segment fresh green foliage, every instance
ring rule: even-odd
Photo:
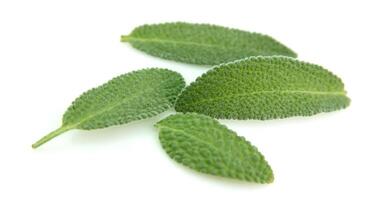
[[[276,55],[281,55],[293,57],[297,56],[293,51],[269,36],[257,33],[250,32],[213,25],[205,24],[194,24],[179,22],[174,23],[165,23],[161,24],[145,25],[135,28],[130,35],[120,37],[122,42],[128,42],[134,47],[151,55],[171,60],[194,64],[209,65],[213,65],[235,60],[251,56],[256,56],[261,55],[265,56]]]
[[[258,150],[242,137],[240,137],[234,132],[210,117],[198,114],[192,113],[190,114],[177,114],[170,116],[156,124],[160,132],[159,138],[162,145],[171,158],[182,164],[200,172],[220,176],[242,180],[261,183],[270,183],[274,180],[272,170],[262,155]]]
[[[62,126],[32,145],[34,149],[53,138],[71,129],[81,129],[88,130],[107,127],[115,125],[124,124],[129,122],[154,116],[170,108],[174,103],[178,95],[185,86],[185,83],[181,75],[175,72],[166,69],[151,68],[136,71],[119,76],[96,88],[89,90],[76,99],[64,114],[63,119]]]
[[[323,112],[328,112],[344,108],[349,105],[350,100],[346,95],[342,81],[330,72],[317,65],[299,61],[295,59],[281,56],[261,57],[252,57],[220,65],[210,70],[199,78],[184,90],[178,99],[175,106],[176,111],[183,112],[195,112],[205,114],[216,118],[237,119],[259,119],[263,120],[267,119],[282,118],[294,116],[308,116]]]

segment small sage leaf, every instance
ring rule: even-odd
[[[260,57],[251,57],[233,62],[222,64],[210,70],[200,77],[183,91],[176,102],[175,109],[180,112],[195,112],[208,115],[216,118],[233,119],[258,119],[263,120],[268,119],[283,118],[295,116],[308,116],[323,112],[328,112],[344,108],[349,105],[350,100],[346,95],[342,81],[336,76],[327,70],[317,65],[299,61],[292,58],[280,56]]]
[[[194,64],[209,65],[213,65],[235,60],[251,56],[264,55],[262,56],[281,55],[293,57],[298,56],[294,52],[279,42],[269,36],[261,34],[223,27],[215,25],[203,24],[196,24],[178,22],[174,23],[168,23],[145,25],[136,28],[128,35],[121,36],[121,42],[129,42],[135,48],[154,56],[176,61]]]
[[[242,137],[237,136],[237,134],[220,123],[216,120],[200,114],[191,113],[189,114],[178,114],[172,115],[154,125],[159,129],[159,138],[162,146],[171,158],[182,164],[195,170],[204,173],[230,178],[260,183],[271,183],[274,179],[272,170],[258,149],[252,145]]]
[[[71,129],[79,129],[88,130],[101,128],[128,123],[129,122],[154,116],[172,107],[178,95],[185,86],[185,82],[180,74],[166,69],[151,68],[136,71],[121,75],[96,88],[87,91],[77,98],[67,110],[63,116],[62,126],[44,137],[32,145],[33,148],[36,148],[53,138]]]

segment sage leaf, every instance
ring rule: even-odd
[[[44,137],[32,145],[34,149],[55,137],[71,129],[79,129],[88,130],[101,128],[128,123],[129,122],[154,116],[172,107],[178,95],[185,86],[185,82],[180,74],[166,69],[151,68],[136,71],[121,75],[96,88],[90,90],[84,93],[76,99],[63,115],[62,126]]]
[[[294,52],[279,42],[269,36],[251,32],[214,25],[204,24],[196,24],[180,22],[168,23],[145,25],[137,27],[128,35],[122,35],[121,42],[129,42],[135,48],[148,54],[166,59],[193,64],[208,65],[213,65],[235,60],[251,56],[264,55],[262,56],[281,55],[293,57],[298,56]]]
[[[336,76],[327,70],[317,65],[299,61],[293,58],[278,56],[272,56],[268,57],[252,57],[220,65],[210,70],[198,78],[185,89],[179,97],[175,105],[176,111],[183,112],[195,112],[208,115],[216,118],[231,119],[257,119],[261,120],[290,117],[295,116],[308,116],[323,112],[328,112],[344,108],[350,104],[350,100],[346,95],[342,81]]]
[[[180,163],[195,170],[203,173],[246,181],[261,183],[269,183],[273,182],[274,176],[271,168],[257,148],[253,146],[242,137],[240,137],[234,132],[218,122],[218,121],[207,116],[193,113],[179,114],[172,115],[154,125],[159,129],[159,139],[163,148],[171,158]]]

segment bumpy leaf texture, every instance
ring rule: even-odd
[[[192,113],[186,114],[177,114],[170,116],[154,125],[159,128],[159,138],[162,146],[171,158],[182,164],[195,170],[204,173],[230,178],[260,183],[271,183],[274,179],[272,170],[258,149],[252,145],[242,137],[237,136],[237,134],[220,123],[216,120],[204,115]]]
[[[286,57],[278,56],[263,57],[252,57],[220,65],[210,70],[204,74],[184,90],[177,100],[175,107],[176,111],[183,112],[195,112],[205,114],[216,118],[235,119],[258,119],[262,120],[298,116],[308,116],[323,112],[328,112],[344,108],[349,105],[350,100],[346,95],[342,81],[335,75],[323,68],[317,65],[299,61],[295,59]]]
[[[215,25],[203,24],[196,24],[178,22],[174,23],[168,23],[148,25],[144,25],[136,28],[128,35],[122,36],[121,41],[128,42],[134,47],[151,55],[171,60],[194,64],[209,65],[213,65],[235,60],[251,56],[256,56],[261,55],[265,56],[276,55],[281,55],[293,57],[298,56],[294,52],[279,42],[269,36],[261,34],[223,27]]]
[[[82,129],[86,130],[109,127],[115,125],[124,124],[129,122],[154,116],[172,107],[181,90],[185,87],[185,83],[181,75],[177,73],[166,69],[151,68],[136,71],[121,75],[96,88],[90,90],[84,93],[74,101],[64,114],[63,119],[62,126],[37,142],[32,146],[35,148],[39,146],[60,134],[71,129]]]

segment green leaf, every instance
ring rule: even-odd
[[[235,60],[251,56],[256,56],[261,55],[265,56],[276,55],[281,55],[293,57],[297,56],[293,51],[269,36],[215,25],[203,24],[196,24],[178,22],[174,23],[169,23],[145,25],[136,28],[128,35],[121,36],[121,42],[129,42],[133,47],[154,56],[176,61],[194,64],[209,65],[213,65]]]
[[[234,132],[210,117],[198,114],[193,113],[189,114],[178,114],[172,115],[154,125],[160,129],[159,138],[162,146],[171,158],[182,164],[195,170],[204,173],[225,177],[259,183],[271,183],[274,179],[272,170],[262,155],[258,150],[242,137],[240,137]]]
[[[128,123],[129,122],[154,116],[172,107],[178,95],[185,86],[185,83],[181,75],[175,72],[165,69],[152,68],[150,69],[145,69],[132,72],[119,76],[96,88],[90,90],[84,93],[74,101],[64,114],[63,119],[62,126],[41,139],[31,146],[36,148],[53,138],[71,129],[79,129],[88,130],[101,128]]]
[[[183,112],[195,112],[205,114],[216,118],[235,119],[258,119],[263,120],[268,119],[283,118],[295,116],[308,116],[323,112],[328,112],[344,108],[349,105],[350,100],[346,95],[342,81],[337,76],[317,65],[299,61],[295,59],[281,56],[273,56],[271,57],[252,57],[220,65],[207,72],[185,89],[179,97],[175,106],[176,111]]]

